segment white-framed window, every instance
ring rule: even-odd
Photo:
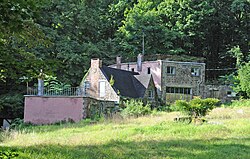
[[[176,68],[172,66],[167,66],[167,74],[171,75],[175,75],[176,73]]]
[[[105,95],[105,90],[106,92],[105,87],[105,83],[107,82],[103,81],[99,81],[99,97],[104,97]]]
[[[200,74],[200,68],[191,68],[191,75],[194,76],[199,76]]]
[[[148,97],[149,99],[153,99],[154,97],[154,91],[153,90],[149,90],[148,93]]]

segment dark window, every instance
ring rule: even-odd
[[[85,81],[84,84],[85,89],[89,89],[90,87],[90,81]]]
[[[153,90],[149,90],[148,94],[148,98],[151,99],[155,98],[154,97],[154,93]]]
[[[152,73],[150,71],[150,67],[148,67],[147,70],[147,74],[148,74]]]
[[[172,93],[187,94],[191,94],[191,88],[187,88],[175,87],[166,87],[166,93]]]
[[[191,75],[194,76],[199,76],[200,74],[200,69],[198,68],[191,68]]]
[[[171,93],[171,88],[169,87],[166,88],[166,93]]]
[[[175,75],[176,71],[174,70],[176,70],[175,67],[169,66],[167,66],[167,74],[171,75]]]
[[[131,68],[131,71],[134,72],[134,68]]]

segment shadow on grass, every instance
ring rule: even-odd
[[[158,141],[154,140],[138,142],[111,141],[106,144],[98,145],[81,145],[77,146],[59,145],[36,145],[28,147],[0,147],[0,151],[15,151],[19,153],[18,159],[19,158],[31,159],[36,158],[38,159],[43,158],[64,159],[99,158],[125,158],[123,159],[132,158],[196,158],[203,159],[210,158],[214,159],[219,158],[217,159],[225,158],[229,159],[242,158],[250,158],[250,138],[245,138],[237,139],[231,138],[233,139],[222,139],[200,140],[174,140]]]

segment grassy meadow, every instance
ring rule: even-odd
[[[27,159],[55,159],[108,158],[159,158],[204,159],[208,158],[213,159],[220,158],[231,159],[245,159],[250,158],[250,107],[228,107],[224,108],[216,108],[207,116],[208,122],[201,125],[190,124],[172,121],[174,118],[180,115],[178,112],[165,113],[159,113],[145,117],[125,119],[116,118],[112,120],[95,123],[87,120],[72,124],[68,123],[60,125],[38,126],[30,126],[18,131],[4,132],[0,133],[0,151],[15,151],[20,155],[16,158]]]

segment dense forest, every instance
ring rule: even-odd
[[[3,95],[15,92],[24,93],[26,89],[26,84],[33,85],[37,80],[40,69],[43,69],[46,74],[51,76],[62,82],[75,86],[79,85],[81,79],[89,68],[90,59],[94,57],[101,58],[105,64],[110,64],[115,62],[115,57],[119,55],[126,61],[133,60],[142,49],[142,37],[145,36],[145,56],[152,57],[170,55],[183,57],[187,60],[194,58],[202,59],[206,64],[208,79],[216,79],[220,76],[234,71],[238,68],[238,64],[249,62],[250,14],[250,0],[156,0],[152,1],[146,0],[51,0],[42,0],[38,1],[30,0],[2,0],[0,4],[0,93]]]

